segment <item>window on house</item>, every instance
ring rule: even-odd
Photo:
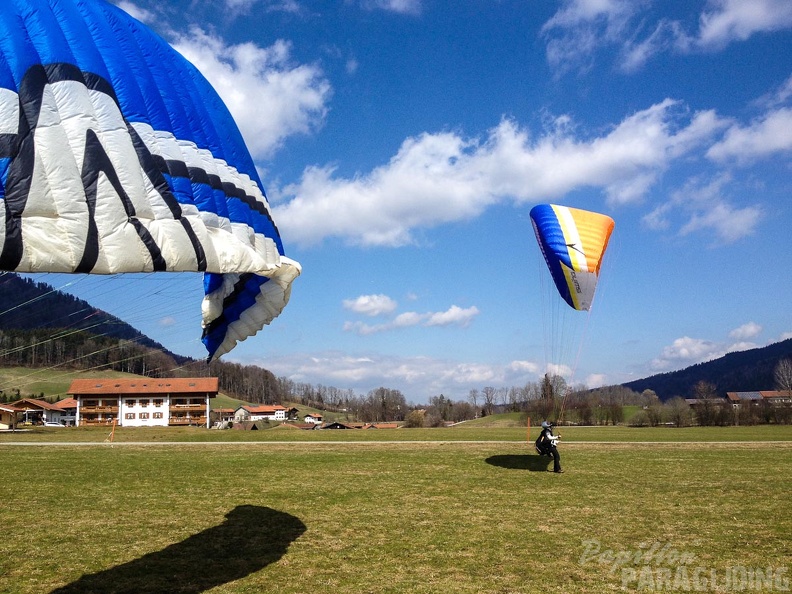
[[[163,404],[163,399],[157,399],[153,400],[154,407],[161,407]]]
[[[163,417],[163,413],[161,412],[154,412],[153,414],[153,418],[156,419],[162,419]]]
[[[149,413],[145,412],[141,413],[140,414],[140,418],[141,420],[145,420],[149,419]]]
[[[141,399],[139,402],[140,406],[143,407],[148,407],[149,403],[149,400],[147,399]]]
[[[126,400],[125,401],[125,406],[130,407],[136,406],[135,405],[135,403],[136,401],[132,399],[128,399]]]
[[[125,415],[125,419],[130,420],[134,420],[135,418],[135,413],[126,413]]]

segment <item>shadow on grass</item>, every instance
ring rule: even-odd
[[[496,455],[488,457],[485,461],[491,465],[510,469],[534,471],[539,471],[543,472],[547,471],[553,459],[535,454],[528,454],[526,455]]]
[[[305,532],[306,526],[295,516],[266,507],[243,505],[230,510],[222,524],[205,530],[182,541],[124,564],[90,575],[85,575],[72,583],[55,590],[51,594],[196,594],[249,575],[279,560],[286,552],[290,544]]]

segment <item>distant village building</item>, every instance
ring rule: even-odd
[[[279,404],[274,405],[242,405],[235,409],[232,420],[234,422],[265,421],[270,421],[283,422],[289,420],[297,420],[298,409],[294,408],[287,408]]]
[[[151,378],[117,379],[78,379],[73,381],[68,392],[76,402],[75,418],[77,426],[109,425],[115,422],[120,426],[171,426],[186,425],[209,426],[210,400],[218,395],[218,377],[199,378],[173,378],[155,379]]]
[[[40,425],[51,424],[56,424],[63,425],[62,418],[65,414],[61,408],[44,400],[31,398],[24,398],[11,403],[11,406],[16,408],[21,411],[19,422],[26,424]]]
[[[318,425],[323,422],[323,415],[316,413],[311,413],[304,416],[304,421],[307,425],[309,423]]]
[[[212,421],[215,424],[219,426],[224,426],[234,421],[234,417],[235,409],[231,408],[218,408],[211,411]]]
[[[76,425],[76,420],[77,400],[72,397],[68,397],[54,403],[54,406],[61,410],[60,422],[64,425],[68,426],[72,426]]]
[[[287,408],[280,405],[261,405],[257,406],[249,405],[242,405],[237,408],[234,414],[234,423],[262,421],[266,420],[273,421],[283,421],[287,420]]]
[[[11,430],[15,429],[19,420],[19,416],[23,413],[23,409],[14,406],[9,404],[0,404],[0,430]]]
[[[753,405],[758,405],[763,402],[773,405],[777,405],[792,404],[792,392],[788,391],[749,391],[745,392],[727,392],[727,399],[735,408],[739,408],[742,404]]]

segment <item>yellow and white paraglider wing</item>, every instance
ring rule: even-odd
[[[602,258],[615,225],[613,219],[603,214],[557,205],[543,204],[532,208],[530,215],[538,242],[559,294],[574,309],[588,311],[593,301],[599,275]]]

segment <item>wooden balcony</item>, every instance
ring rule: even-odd
[[[192,417],[171,417],[167,423],[171,426],[189,426],[187,425],[205,426],[207,422],[206,416],[194,416]]]
[[[94,419],[87,419],[81,418],[79,422],[80,426],[112,426],[114,419],[110,418],[111,419],[102,419],[98,420]]]

